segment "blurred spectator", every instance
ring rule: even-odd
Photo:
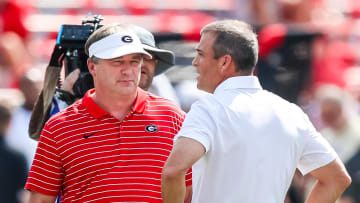
[[[352,158],[355,154],[360,148],[360,120],[358,115],[354,113],[354,103],[352,103],[352,98],[344,91],[340,88],[336,86],[332,85],[324,85],[317,89],[315,94],[319,104],[321,120],[323,121],[324,127],[321,131],[321,133],[329,142],[332,145],[342,161],[345,163]]]
[[[245,21],[251,24],[256,25],[263,25],[278,22],[280,21],[279,14],[280,6],[277,0],[237,0],[239,1],[234,1],[235,6],[234,4],[235,9],[231,12],[222,14],[222,17],[227,18],[234,18]]]
[[[161,96],[170,100],[171,100],[180,106],[180,102],[178,97],[177,96],[175,89],[168,78],[165,74],[161,74],[154,77],[150,87],[148,90],[150,92],[156,95]]]
[[[0,33],[11,32],[13,32],[17,34],[21,39],[25,41],[28,39],[29,35],[29,31],[26,27],[24,23],[25,18],[29,13],[29,7],[27,7],[22,3],[19,2],[21,1],[9,0],[0,0]]]
[[[245,0],[239,2],[238,10],[243,11],[237,13],[241,13],[239,17],[244,19],[254,24],[259,25],[264,25],[276,23],[307,23],[311,21],[311,15],[313,10],[314,4],[314,0],[251,0],[243,1]],[[247,17],[243,15],[246,13]],[[245,19],[250,17],[252,19]]]
[[[281,6],[281,18],[282,22],[287,23],[309,23],[311,20],[311,18],[315,2],[314,0],[278,0],[278,1]]]
[[[26,2],[22,2],[17,0],[0,0],[0,88],[18,88],[18,79],[25,73],[27,69],[31,67],[31,58],[26,46],[26,42],[27,43],[30,37],[30,33],[24,24],[26,16],[30,13],[30,8]]]
[[[357,153],[348,161],[346,165],[345,165],[352,179],[352,183],[345,191],[343,195],[341,203],[356,203],[360,202],[360,149],[358,149]],[[357,107],[357,112],[359,116],[360,114],[360,67],[355,67],[348,69],[345,73],[344,77],[345,75],[346,88],[356,101]]]
[[[23,189],[27,175],[26,165],[26,161],[24,156],[18,152],[15,151],[8,146],[5,141],[5,135],[8,128],[11,117],[11,113],[8,107],[1,103],[0,104],[0,164],[0,198],[1,202],[11,203],[15,203],[20,202],[21,198],[24,193]]]
[[[29,137],[28,132],[29,123],[33,107],[39,94],[41,90],[42,84],[42,75],[41,71],[37,69],[30,69],[20,80],[20,85],[19,87],[24,97],[24,101],[23,105],[19,107],[14,111],[12,119],[10,123],[9,129],[7,133],[6,140],[10,146],[17,150],[21,152],[26,156],[28,167],[29,170],[36,150],[37,142]]]
[[[356,111],[360,116],[360,67],[354,67],[347,69],[344,74],[345,86],[346,89],[355,100],[356,102]]]
[[[19,78],[23,76],[26,72],[32,65],[31,58],[28,51],[23,42],[19,36],[12,32],[8,32],[6,33],[0,34],[0,88],[19,88]]]
[[[344,192],[340,203],[359,203],[360,201],[360,149],[353,157],[353,158],[349,160],[347,164],[345,165],[352,179],[352,182],[350,186]]]

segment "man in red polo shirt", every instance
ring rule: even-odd
[[[30,202],[54,202],[60,192],[62,202],[162,202],[161,195],[161,174],[163,166],[172,148],[173,138],[180,129],[184,116],[183,112],[173,102],[144,91],[138,87],[143,60],[152,56],[143,49],[139,38],[127,26],[119,24],[113,24],[104,26],[93,33],[86,43],[85,48],[88,55],[88,68],[94,79],[94,89],[89,90],[83,98],[64,110],[53,116],[48,120],[42,132],[32,167],[25,188],[31,191]],[[190,187],[192,174],[188,173],[186,184]]]

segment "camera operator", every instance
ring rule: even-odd
[[[138,87],[143,59],[151,60],[151,55],[144,50],[139,38],[128,26],[120,24],[110,24],[102,27],[95,31],[86,42],[85,50],[89,57],[87,61],[89,70],[94,80],[94,89],[90,89],[83,98],[64,110],[51,117],[47,122],[41,134],[36,154],[25,188],[31,190],[30,202],[54,202],[59,193],[62,197],[63,202],[89,202],[93,201],[110,202],[162,202],[160,187],[161,172],[164,162],[172,147],[173,137],[178,131],[184,118],[184,113],[171,101],[151,94]],[[190,188],[191,180],[189,172],[186,183]]]

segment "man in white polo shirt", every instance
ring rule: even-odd
[[[162,177],[162,195],[165,203],[175,203],[183,201],[185,193],[184,177],[187,170],[193,166],[193,194],[192,203],[278,203],[283,202],[297,167],[304,175],[309,173],[318,180],[307,201],[316,203],[335,202],[349,184],[351,180],[345,168],[332,148],[315,129],[307,117],[300,108],[269,92],[262,89],[257,77],[253,75],[258,56],[258,43],[255,34],[248,24],[234,20],[225,20],[212,23],[204,27],[201,32],[201,39],[196,49],[197,53],[193,63],[199,74],[197,87],[212,94],[194,103],[186,117],[182,127],[175,139],[174,147],[164,167]]]

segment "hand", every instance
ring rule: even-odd
[[[76,69],[70,73],[65,79],[60,90],[60,88],[57,88],[56,90],[59,96],[59,99],[65,102],[69,105],[73,104],[76,100],[76,98],[74,95],[73,87],[80,75],[80,69]]]
[[[80,74],[80,69],[76,69],[69,74],[68,75],[65,79],[62,85],[61,89],[65,90],[66,91],[72,93],[70,94],[74,94],[73,89],[73,87],[78,78],[79,78]]]

